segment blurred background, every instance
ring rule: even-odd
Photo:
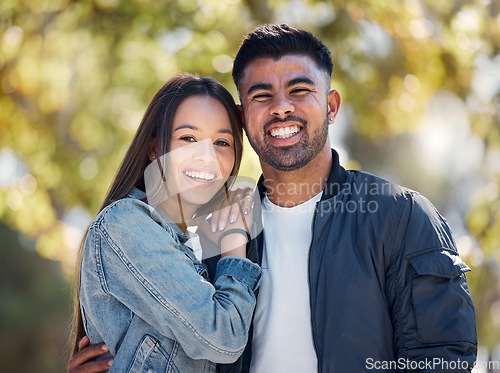
[[[341,91],[343,102],[337,122],[330,129],[330,137],[345,167],[367,171],[420,191],[432,201],[452,226],[461,256],[473,270],[467,276],[476,308],[481,360],[500,360],[500,0],[337,0],[325,1],[303,0],[1,0],[0,7],[0,361],[4,372],[64,372],[67,359],[75,253],[83,232],[100,205],[108,186],[151,98],[171,76],[184,72],[213,76],[224,84],[238,99],[231,77],[232,60],[244,34],[265,22],[286,23],[310,30],[330,47],[335,63],[332,87]],[[257,178],[260,172],[257,157],[246,143],[242,173]]]

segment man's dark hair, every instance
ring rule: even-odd
[[[239,88],[239,84],[245,67],[251,62],[259,58],[272,58],[276,60],[286,55],[295,54],[309,56],[317,63],[318,67],[324,70],[331,76],[333,69],[333,64],[330,52],[324,44],[310,32],[303,30],[297,29],[286,24],[277,25],[275,24],[267,24],[256,29],[248,34],[243,41],[236,55],[233,66],[232,74],[235,85]]]

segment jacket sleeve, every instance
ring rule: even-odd
[[[446,221],[426,198],[417,193],[408,193],[408,198],[399,220],[399,225],[395,232],[391,264],[387,272],[387,291],[394,329],[394,340],[398,361],[407,371],[424,372],[466,372],[471,370],[476,359],[477,341],[474,306],[467,285],[465,273],[470,270],[460,258],[452,237],[451,231]]]
[[[256,300],[254,294],[259,282],[261,271],[259,267],[247,259],[233,256],[221,259],[217,266],[214,285],[205,280],[197,271],[191,259],[181,250],[173,232],[153,220],[147,206],[137,201],[112,205],[99,223],[92,228],[94,244],[96,269],[104,292],[115,298],[134,313],[167,337],[177,340],[187,355],[194,359],[205,359],[215,362],[227,363],[235,361],[244,350]]]

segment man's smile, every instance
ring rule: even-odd
[[[283,139],[291,137],[299,132],[302,128],[296,125],[291,125],[293,126],[277,127],[273,128],[269,130],[269,134],[273,137],[276,138]]]

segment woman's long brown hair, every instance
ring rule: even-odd
[[[236,176],[239,170],[243,149],[242,138],[243,134],[241,118],[232,96],[221,84],[214,79],[207,77],[199,77],[192,75],[181,75],[171,79],[156,94],[147,109],[136,133],[121,163],[104,200],[100,207],[99,212],[112,203],[125,197],[134,187],[144,191],[144,171],[149,163],[148,148],[152,139],[156,139],[156,154],[160,155],[168,153],[171,136],[171,129],[175,112],[183,100],[193,95],[208,96],[217,100],[226,108],[230,121],[234,139],[235,162],[230,176]],[[79,248],[75,277],[74,294],[74,314],[71,338],[71,357],[78,353],[78,343],[85,333],[81,312],[79,294],[80,271],[82,254],[88,232],[88,227]]]

